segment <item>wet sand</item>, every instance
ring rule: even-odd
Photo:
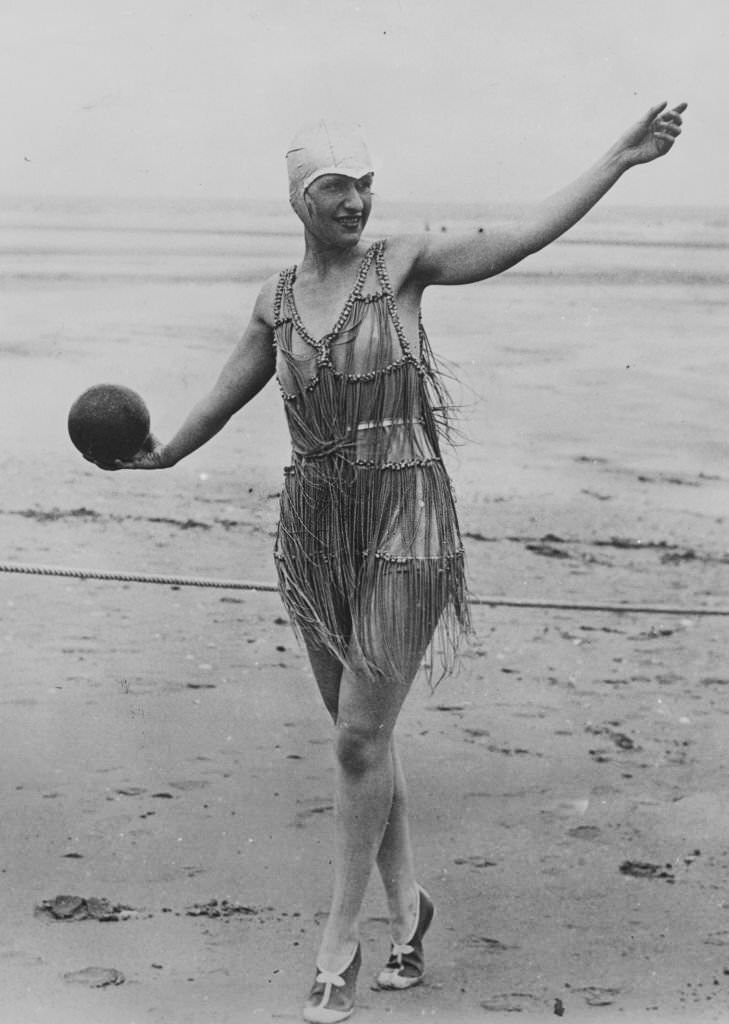
[[[453,366],[465,440],[450,457],[475,594],[550,601],[650,603],[685,608],[678,616],[474,606],[474,633],[459,674],[433,692],[417,682],[398,729],[409,780],[419,872],[439,915],[428,939],[428,980],[409,994],[387,994],[371,987],[388,945],[384,899],[374,878],[365,904],[358,1022],[471,1021],[724,1021],[729,1003],[727,618],[700,617],[694,609],[729,605],[726,305],[722,288],[696,282],[561,281],[558,263],[580,254],[566,247],[534,259],[555,262],[554,280],[516,271],[498,282],[428,295],[425,310],[433,346]],[[312,678],[275,594],[1,575],[3,810],[0,973],[5,1019],[16,1024],[224,1024],[298,1018],[328,900],[332,809],[329,730]],[[237,286],[209,281],[161,290],[153,284],[24,284],[9,292],[0,355],[3,558],[17,562],[272,581],[271,545],[286,441],[278,394],[272,385],[206,448],[167,474],[102,474],[79,459],[65,436],[65,415],[76,393],[101,379],[127,383],[146,396],[157,432],[166,437],[213,377],[244,322],[257,288],[254,281]],[[51,920],[34,908],[59,894],[104,897],[122,910],[118,920]],[[93,966],[117,969],[124,983],[95,988],[63,977]]]

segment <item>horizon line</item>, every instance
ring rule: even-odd
[[[278,203],[283,209],[290,206],[287,198],[259,195],[245,197],[224,192],[206,195],[187,193],[119,193],[88,191],[26,192],[0,191],[0,201],[59,201],[77,200],[114,202],[201,203],[229,203],[233,204]],[[519,207],[536,205],[541,200],[523,199],[490,200],[463,198],[447,199],[425,198],[417,199],[375,194],[375,205],[394,205],[418,207],[433,206],[500,208]],[[621,202],[614,197],[607,195],[587,214],[598,212],[601,208],[626,209],[681,209],[706,210],[729,209],[729,200],[693,202],[669,200],[644,200],[628,202]]]

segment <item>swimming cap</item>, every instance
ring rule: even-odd
[[[374,171],[372,159],[369,153],[362,126],[320,120],[299,129],[286,154],[289,182],[289,195],[292,206],[298,213],[303,203],[303,196],[307,188],[318,178],[327,174],[339,174],[358,179]]]

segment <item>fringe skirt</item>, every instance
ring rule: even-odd
[[[296,456],[285,471],[275,552],[280,591],[296,632],[311,647],[327,650],[346,665],[399,681],[413,674],[415,664],[423,658],[431,686],[454,668],[460,636],[469,629],[464,557],[450,480],[440,458],[420,458],[382,465],[336,452],[322,457]]]

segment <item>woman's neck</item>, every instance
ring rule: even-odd
[[[305,235],[305,251],[299,267],[300,271],[321,279],[328,277],[333,269],[344,270],[360,260],[366,248],[361,239],[346,247],[328,244],[306,230]]]

